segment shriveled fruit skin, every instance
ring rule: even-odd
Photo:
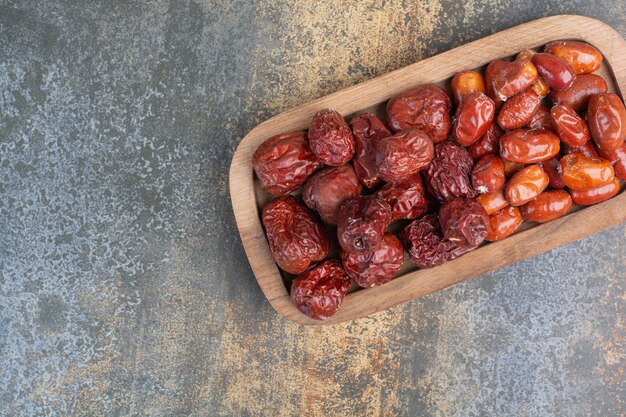
[[[456,199],[448,201],[442,205],[439,211],[439,221],[444,237],[461,246],[468,247],[475,247],[484,241],[489,229],[489,217],[482,205],[474,200],[475,199]]]
[[[444,238],[440,228],[437,216],[433,215],[427,215],[412,222],[403,229],[399,235],[399,237],[409,255],[411,262],[419,268],[422,269],[432,268],[442,264],[449,259],[452,250],[454,246],[450,241]]]
[[[490,127],[494,121],[495,111],[495,105],[493,101],[483,93],[479,92],[471,93],[464,97],[458,109],[452,129],[452,134],[457,143],[463,146],[469,146],[479,139]]]
[[[532,88],[529,88],[508,99],[504,104],[500,110],[497,117],[497,122],[502,129],[507,130],[513,130],[521,128],[528,125],[532,119],[533,115],[537,112],[541,102],[541,97],[538,96]]]
[[[434,155],[434,147],[433,143],[427,134],[417,129],[407,129],[385,138],[380,139],[376,144],[376,163],[378,176],[385,181],[394,183],[408,179],[412,175],[427,167]]]
[[[342,250],[341,255],[343,265],[346,272],[355,283],[360,286],[365,288],[377,286],[384,284],[391,280],[400,269],[403,263],[404,255],[403,247],[399,240],[392,234],[386,234],[380,244],[374,251],[365,253],[351,254]]]
[[[385,137],[391,136],[391,132],[378,117],[370,113],[365,113],[359,115],[352,119],[351,126],[355,142],[355,153],[353,161],[353,167],[360,181],[368,188],[373,188],[381,181],[378,177],[376,166],[376,142]]]
[[[429,166],[424,172],[424,177],[429,191],[436,199],[442,202],[455,198],[475,196],[475,192],[472,186],[470,177],[473,167],[473,161],[470,155],[466,149],[456,143],[449,141],[438,143],[435,147],[435,155]]]
[[[387,201],[390,206],[393,219],[414,219],[424,214],[428,207],[428,202],[420,173],[416,173],[407,180],[395,184],[389,183],[385,184],[376,194]]]
[[[475,142],[467,148],[473,160],[476,161],[486,155],[493,154],[498,154],[499,150],[499,141],[504,132],[497,123],[492,123],[492,124],[485,134],[484,134]]]
[[[333,166],[340,166],[345,164],[351,160],[354,153],[355,147],[354,139],[351,130],[341,114],[332,109],[324,109],[315,114],[310,124],[308,134],[309,144],[313,153],[325,164]]]
[[[352,198],[344,202],[340,208],[338,217],[337,228],[337,236],[342,249],[349,253],[358,253],[371,252],[379,245],[383,238],[386,229],[391,220],[391,209],[388,203],[383,199],[375,195],[370,195]]]
[[[500,158],[494,155],[486,155],[477,162],[472,171],[472,185],[476,192],[480,194],[490,194],[501,188],[505,182],[505,178],[504,165]]]

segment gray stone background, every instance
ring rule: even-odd
[[[588,416],[625,416],[625,225],[374,316],[334,327],[306,328],[285,321],[274,313],[255,282],[236,231],[227,187],[230,158],[240,139],[259,122],[288,108],[509,27],[546,15],[574,13],[598,17],[626,36],[626,4],[622,1],[384,1],[136,1],[0,1],[0,415],[166,415],[255,416],[259,415]]]

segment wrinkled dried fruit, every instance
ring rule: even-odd
[[[451,141],[447,141],[435,145],[435,156],[425,172],[424,173],[424,178],[431,194],[441,202],[454,198],[465,197],[472,197],[476,194],[471,184],[470,176],[473,168],[473,161],[467,150],[461,146]]]
[[[614,177],[614,172],[613,167],[610,162],[602,158],[589,158],[582,154],[578,153],[574,153],[563,156],[560,160],[561,168],[561,178],[566,186],[573,190],[584,190],[601,186],[612,181]]]
[[[324,109],[315,114],[310,124],[308,135],[309,144],[313,153],[323,162],[328,165],[335,166],[340,166],[345,164],[351,160],[354,153],[355,147],[354,139],[351,130],[341,115],[337,111],[330,109]]]
[[[262,189],[273,195],[285,195],[299,188],[307,179],[310,175],[323,166],[322,162],[312,153],[306,139],[306,131],[297,131],[278,135],[270,138],[263,142],[255,152],[252,159],[253,167]]]
[[[585,74],[594,72],[600,68],[602,61],[602,55],[596,48],[585,42],[567,40],[565,41],[556,41],[550,42],[544,47],[544,52],[557,56],[569,64],[577,74]]]
[[[571,147],[562,142],[561,149],[563,154],[566,155],[574,153],[580,153],[584,155],[589,158],[598,158],[599,155],[595,147],[593,146],[592,141],[588,141],[581,146],[577,147]]]
[[[392,234],[386,234],[379,246],[374,251],[365,253],[351,254],[342,250],[341,255],[343,265],[346,272],[355,283],[360,286],[366,288],[381,285],[391,280],[400,269],[403,263],[404,255],[403,247],[399,240]]]
[[[600,156],[608,160],[612,164],[614,168],[615,176],[623,180],[626,180],[626,141],[622,146],[612,151],[608,151],[600,150]]]
[[[484,241],[489,229],[489,217],[481,204],[473,199],[455,199],[446,202],[442,205],[439,211],[439,220],[442,232],[445,238],[462,247],[475,247]]]
[[[593,74],[585,74],[576,77],[572,85],[567,90],[561,91],[551,91],[548,98],[555,104],[559,104],[563,103],[568,105],[578,113],[585,110],[591,97],[598,94],[606,93],[608,90],[607,82],[600,76]]]
[[[472,185],[475,191],[480,194],[490,194],[498,190],[504,185],[505,179],[504,166],[501,159],[494,155],[486,155],[477,162],[472,171]]]
[[[572,200],[569,194],[563,190],[549,190],[542,193],[536,198],[520,207],[523,219],[529,221],[543,223],[556,219],[565,215],[572,205]]]
[[[531,129],[547,129],[552,130],[552,122],[550,110],[544,104],[540,104],[540,105],[535,113],[531,118],[527,126]]]
[[[611,182],[597,187],[585,190],[571,190],[571,197],[574,203],[576,204],[585,206],[597,204],[613,197],[619,193],[620,189],[620,181],[615,177]]]
[[[504,189],[504,194],[511,206],[519,206],[535,198],[547,188],[549,182],[549,178],[540,165],[536,164],[525,167],[514,175],[507,184]]]
[[[476,161],[486,155],[493,154],[498,154],[499,150],[499,141],[504,132],[498,125],[497,123],[492,123],[490,127],[485,134],[484,134],[475,142],[467,148],[473,160]]]
[[[317,211],[323,221],[328,224],[336,224],[339,208],[344,201],[350,198],[360,195],[362,191],[362,187],[352,167],[348,164],[338,167],[327,167],[319,171],[309,178],[304,187],[302,197],[306,206],[313,210]]]
[[[439,87],[433,84],[427,84],[409,90],[390,100],[387,105],[387,112],[386,116],[389,127],[395,132],[406,129],[415,128],[419,129],[425,132],[434,143],[445,140],[449,135],[451,124],[450,112],[451,108],[451,101],[447,93]]]
[[[547,83],[551,89],[559,91],[565,90],[571,86],[576,78],[576,74],[573,68],[568,63],[554,55],[546,53],[538,53],[532,56],[532,61],[538,73]]]
[[[569,146],[576,147],[584,145],[590,138],[590,133],[586,123],[572,108],[565,104],[560,104],[554,106],[551,110],[552,125],[555,131],[562,141]]]
[[[450,254],[455,246],[452,242],[444,238],[440,228],[438,218],[434,215],[428,215],[412,222],[403,229],[399,235],[399,237],[409,255],[411,262],[419,268],[422,269],[432,268],[442,264],[450,258]]]
[[[622,146],[626,137],[626,109],[620,98],[617,95],[610,93],[594,95],[590,100],[587,115],[588,122],[592,137],[599,149],[609,151],[614,150]]]
[[[506,133],[500,138],[500,156],[505,160],[525,164],[534,163],[547,160],[557,155],[560,149],[560,140],[553,132],[543,129],[520,129]]]
[[[525,126],[529,123],[539,107],[541,99],[533,90],[529,88],[512,97],[504,103],[497,117],[497,123],[505,130],[514,130]]]
[[[353,161],[354,169],[359,179],[366,187],[371,188],[375,187],[380,181],[378,177],[376,165],[376,143],[382,138],[391,136],[391,132],[378,117],[370,113],[365,113],[359,115],[352,119],[351,125],[355,142],[355,153]]]
[[[434,147],[433,143],[425,133],[416,129],[409,129],[396,133],[395,135],[380,139],[376,144],[376,161],[378,176],[385,181],[390,182],[400,182],[426,167],[432,160],[434,152]]]
[[[561,167],[559,159],[555,157],[549,160],[540,162],[540,164],[544,171],[548,175],[549,181],[549,187],[557,189],[566,187],[561,178]]]
[[[343,299],[347,293],[350,285],[350,280],[337,260],[327,260],[307,271],[302,273],[292,282],[291,289],[291,297],[292,301],[299,311],[316,320],[324,320],[335,314],[340,307]]]
[[[350,199],[343,203],[339,211],[337,227],[338,240],[343,250],[350,253],[356,253],[371,252],[379,245],[383,238],[386,229],[391,220],[391,209],[388,203],[383,199],[374,195],[368,195]]]
[[[490,226],[489,231],[486,237],[486,240],[492,242],[501,240],[513,234],[519,227],[523,221],[522,215],[517,207],[507,207],[489,216]]]
[[[502,188],[494,193],[490,194],[483,194],[476,197],[476,201],[480,203],[486,211],[488,215],[492,215],[510,205],[504,194]]]
[[[289,273],[296,274],[303,272],[312,264],[325,258],[329,252],[329,239],[326,230],[320,221],[314,217],[312,213],[292,196],[282,196],[275,199],[263,208],[262,220],[272,256],[280,268]]]
[[[504,101],[509,97],[511,97],[526,89],[538,80],[538,74],[537,70],[531,61],[527,59],[522,59],[507,63],[494,71],[492,81],[493,91],[497,97]]]
[[[495,106],[493,101],[483,93],[482,92],[471,93],[464,97],[457,111],[452,130],[453,138],[460,144],[464,146],[469,146],[482,136],[489,128],[493,124],[493,120],[495,115]]]
[[[485,93],[485,85],[482,74],[477,71],[463,71],[461,72],[457,72],[452,79],[451,84],[452,95],[457,106],[459,105],[464,97],[472,93]]]
[[[395,184],[387,183],[375,194],[387,201],[391,208],[392,219],[414,219],[424,214],[427,208],[428,204],[420,173],[416,173],[404,181]]]

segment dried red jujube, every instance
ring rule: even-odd
[[[295,274],[303,272],[312,264],[325,258],[329,252],[329,239],[326,230],[320,221],[314,217],[310,210],[302,205],[292,196],[282,196],[275,199],[263,208],[262,220],[272,256],[280,268],[290,273]]]
[[[331,259],[325,261],[309,270],[300,274],[292,283],[291,288],[291,298],[293,303],[301,312],[316,320],[324,320],[332,316],[340,307],[343,300],[350,286],[350,279],[337,260]]]
[[[390,182],[399,182],[405,180],[415,173],[423,169],[429,164],[433,157],[434,151],[434,146],[428,135],[421,131],[416,129],[408,129],[385,138],[380,139],[376,143],[376,163],[378,176],[385,181]]]
[[[391,136],[391,132],[378,117],[370,113],[365,113],[359,115],[352,119],[351,125],[355,142],[355,153],[353,161],[353,167],[359,179],[366,187],[371,188],[375,187],[380,181],[378,177],[376,166],[376,142],[385,137]]]
[[[442,264],[449,259],[453,244],[448,240],[444,238],[440,228],[437,216],[433,215],[428,215],[413,221],[402,230],[399,236],[404,245],[405,250],[408,252],[411,262],[419,268],[422,269],[432,268]]]
[[[343,250],[350,253],[354,253],[371,252],[379,245],[383,238],[386,229],[391,220],[391,209],[388,203],[383,199],[375,195],[370,195],[353,198],[348,200],[343,203],[339,211],[337,226],[337,233],[339,242]]]
[[[362,191],[362,186],[358,179],[354,170],[349,164],[337,167],[327,167],[315,173],[305,184],[302,196],[304,203],[311,209],[317,211],[323,221],[328,224],[336,224],[339,208],[344,201],[350,198],[360,195]]]
[[[312,153],[306,138],[306,131],[297,131],[273,136],[261,144],[255,152],[252,159],[253,168],[259,180],[261,188],[273,195],[285,195],[297,189],[317,170],[323,166],[322,162]]]
[[[381,285],[391,280],[400,269],[403,263],[403,247],[399,240],[392,234],[386,234],[378,247],[371,252],[357,253],[352,254],[342,250],[341,255],[343,265],[346,272],[355,283],[360,286],[366,288]]]
[[[495,114],[495,103],[487,96],[481,92],[473,92],[463,98],[459,107],[458,107],[454,123],[452,129],[452,134],[455,140],[460,144],[464,146],[469,146],[481,137],[489,128],[492,125]]]
[[[384,185],[376,194],[387,201],[390,206],[393,219],[414,219],[422,215],[428,207],[428,203],[420,173],[416,173],[406,180],[395,184],[389,183]]]
[[[328,165],[335,166],[340,166],[345,164],[351,160],[354,153],[355,147],[354,139],[351,131],[341,114],[334,110],[330,109],[324,109],[315,114],[310,124],[308,134],[309,144],[312,151],[321,161]]]
[[[439,211],[439,220],[442,232],[445,238],[462,247],[475,247],[484,241],[489,229],[489,217],[482,205],[473,199],[455,199],[446,202],[442,205]]]
[[[473,168],[473,161],[470,155],[466,149],[454,142],[448,141],[435,145],[435,155],[431,163],[424,172],[425,179],[428,188],[432,195],[441,202],[454,198],[467,197],[473,197],[475,192],[471,184],[470,176]]]

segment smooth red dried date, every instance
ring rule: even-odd
[[[555,131],[562,141],[569,146],[576,147],[584,145],[590,138],[590,133],[586,123],[571,107],[566,104],[560,104],[554,106],[551,110],[552,125]]]
[[[572,85],[567,89],[563,91],[551,91],[548,98],[555,104],[559,104],[563,103],[568,105],[577,112],[584,111],[587,107],[588,103],[592,96],[599,94],[605,93],[609,90],[606,81],[600,76],[593,74],[585,74],[576,77]]]
[[[581,74],[592,73],[600,68],[602,61],[602,55],[596,48],[587,43],[578,41],[566,40],[564,41],[556,41],[550,42],[544,47],[544,52],[557,56],[569,64],[575,70],[576,74]]]
[[[352,254],[342,250],[341,255],[343,265],[346,272],[355,283],[360,286],[366,288],[381,285],[391,280],[400,269],[403,263],[404,255],[403,247],[399,240],[392,234],[386,234],[377,248],[371,252]]]
[[[567,213],[572,204],[572,200],[569,194],[563,190],[549,190],[542,193],[534,199],[520,207],[521,214],[524,220],[533,222],[544,223],[555,219],[561,217]]]
[[[590,100],[587,115],[588,122],[592,137],[599,149],[609,151],[614,150],[622,146],[626,137],[626,109],[620,98],[616,95],[612,93],[594,95]]]
[[[505,160],[525,164],[535,163],[550,159],[558,154],[560,147],[560,140],[553,132],[543,129],[519,129],[507,133],[503,135],[500,141],[500,156]]]
[[[473,160],[476,161],[486,155],[493,154],[498,154],[499,150],[499,141],[504,132],[498,125],[497,123],[492,123],[490,127],[485,134],[484,134],[475,142],[467,148]]]
[[[354,170],[349,164],[338,167],[327,167],[315,173],[305,184],[302,195],[304,203],[311,209],[317,211],[323,221],[328,224],[336,224],[339,208],[344,201],[350,198],[360,195],[362,191],[362,186],[358,179]]]
[[[477,71],[463,71],[461,72],[457,72],[452,79],[451,84],[452,95],[457,106],[461,103],[462,99],[469,94],[478,92],[485,93],[485,85],[483,77],[481,73]]]
[[[414,219],[424,214],[428,206],[428,200],[427,200],[420,173],[416,173],[404,181],[394,184],[389,183],[384,185],[376,194],[387,201],[390,206],[393,219]]]
[[[442,232],[445,238],[462,247],[475,247],[484,241],[489,229],[489,217],[482,205],[473,199],[455,199],[446,202],[442,205],[439,211],[439,220]]]
[[[584,190],[601,186],[612,181],[614,177],[614,169],[610,162],[602,158],[589,158],[582,154],[578,153],[573,153],[564,156],[560,159],[561,169],[562,170],[561,177],[566,186],[573,190]]]
[[[436,143],[445,140],[449,135],[451,124],[450,112],[451,108],[451,100],[447,93],[439,87],[433,84],[427,84],[409,90],[390,100],[387,105],[387,112],[386,117],[389,127],[395,132],[406,129],[415,128],[422,130],[429,136],[432,141]]]
[[[383,199],[375,195],[370,195],[353,198],[344,202],[340,208],[338,217],[337,228],[337,233],[339,242],[343,250],[350,253],[356,253],[371,252],[379,245],[383,238],[385,230],[391,220],[391,209],[388,203]]]
[[[500,159],[494,155],[486,155],[477,162],[473,169],[472,176],[472,185],[476,192],[480,194],[489,194],[493,193],[499,189],[504,185],[505,179],[504,165]]]
[[[571,147],[562,142],[561,148],[563,155],[566,155],[574,153],[580,153],[584,155],[589,158],[598,158],[599,155],[595,147],[593,146],[592,141],[588,141],[581,146],[577,147]]]
[[[540,105],[541,99],[531,88],[525,90],[507,100],[502,107],[497,117],[497,123],[505,130],[514,130],[525,126],[531,121],[533,116],[537,111]]]
[[[620,189],[620,181],[615,177],[611,182],[597,187],[585,190],[571,190],[571,197],[574,203],[576,204],[585,206],[597,204],[613,197],[619,193]]]
[[[328,165],[335,166],[340,166],[345,164],[351,160],[354,153],[355,147],[354,139],[351,130],[341,115],[337,111],[330,109],[324,109],[315,114],[311,122],[308,133],[309,142],[312,152],[323,162]]]
[[[520,163],[508,161],[506,160],[502,160],[504,165],[505,175],[507,178],[510,177],[525,167],[525,165]]]
[[[486,237],[486,240],[492,242],[501,240],[513,234],[519,227],[523,221],[522,215],[517,207],[507,207],[489,216],[490,226],[489,231]]]
[[[565,90],[571,86],[576,78],[576,74],[573,68],[566,62],[560,58],[554,55],[546,53],[538,53],[532,56],[532,62],[536,68],[539,75],[546,80],[551,89],[559,91]]]
[[[499,190],[491,194],[483,194],[476,197],[476,201],[480,203],[486,211],[489,216],[503,209],[509,205],[509,203],[505,196],[504,197],[503,189],[499,189]]]
[[[292,301],[299,311],[316,320],[324,320],[332,316],[340,307],[343,300],[350,286],[350,280],[337,260],[327,260],[307,271],[302,273],[292,282],[291,289],[291,297]]]
[[[501,66],[494,71],[492,79],[493,93],[503,101],[504,101],[529,87],[538,80],[538,74],[537,70],[531,61],[527,59],[520,59]]]
[[[454,245],[448,240],[444,239],[443,235],[440,229],[438,218],[434,215],[427,215],[410,223],[401,232],[399,236],[404,245],[405,250],[408,252],[411,262],[419,268],[422,269],[432,268],[442,264],[449,259],[450,253]]]
[[[278,135],[268,139],[259,146],[253,155],[252,164],[262,189],[273,195],[284,195],[296,190],[318,169],[324,164],[312,153],[306,139],[306,131],[297,131]]]
[[[355,153],[353,161],[354,169],[359,179],[366,187],[371,188],[375,187],[380,181],[378,177],[376,165],[376,143],[381,139],[385,137],[391,136],[391,132],[378,117],[370,113],[365,113],[359,115],[352,119],[351,125],[355,142]]]
[[[493,101],[483,93],[479,92],[471,93],[464,97],[457,111],[452,130],[452,134],[455,140],[460,144],[464,146],[469,146],[481,137],[489,128],[493,123],[495,112],[495,106]]]
[[[504,190],[504,194],[511,206],[519,206],[533,199],[546,189],[549,183],[549,178],[540,165],[536,164],[524,168],[515,174],[513,176],[506,185]]]
[[[499,60],[495,60],[488,64],[485,70],[485,88],[487,96],[493,100],[497,110],[501,108],[501,107],[504,102],[496,92],[494,86],[494,76],[500,72],[500,71],[509,64],[505,61]]]
[[[262,220],[272,256],[280,268],[289,273],[296,274],[303,272],[312,264],[325,258],[329,252],[329,239],[326,230],[320,221],[314,217],[312,213],[292,196],[282,196],[275,199],[263,208]]]
[[[396,133],[395,135],[380,139],[376,144],[376,161],[378,176],[382,179],[388,182],[399,182],[404,180],[423,169],[429,164],[433,157],[434,151],[434,147],[433,143],[425,133],[416,129],[409,129]]]

